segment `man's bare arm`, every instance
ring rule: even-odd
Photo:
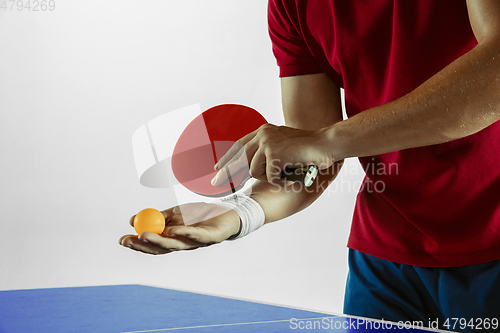
[[[237,233],[240,227],[240,217],[232,210],[222,214],[212,214],[218,205],[202,203],[194,203],[168,209],[163,211],[167,226],[161,235],[148,232],[143,233],[139,236],[135,235],[123,235],[119,241],[121,245],[140,252],[151,254],[163,254],[181,250],[188,250],[203,247],[220,242]],[[339,88],[324,74],[315,74],[282,79],[283,106],[286,123],[290,126],[310,130],[315,130],[325,126],[332,125],[342,120]],[[265,182],[257,181],[253,186],[251,195],[262,207],[266,216],[266,222],[276,221],[292,215],[305,208],[318,198],[326,187],[335,177],[342,162],[338,161],[330,170],[324,170],[314,182],[323,186],[312,186],[306,191],[302,188],[297,189],[290,186],[281,188]],[[185,225],[186,214],[190,215],[201,222],[191,225]],[[133,225],[134,215],[129,221]]]
[[[324,74],[325,73],[282,78],[282,98],[285,121],[287,126],[307,130],[316,130],[337,123],[342,120],[342,114],[340,98],[340,89]],[[280,189],[276,186],[264,181],[257,181],[252,188],[252,193],[251,197],[261,205],[266,215],[266,223],[279,220],[294,214],[308,206],[320,196],[329,183],[333,181],[341,167],[343,161],[338,161],[330,168],[320,173],[312,186],[306,190],[302,186],[288,185]]]
[[[410,148],[442,143],[473,134],[500,120],[500,0],[468,0],[467,3],[471,24],[478,43],[476,47],[446,67],[409,94],[390,103],[370,109],[335,125],[324,131],[323,135],[328,143],[329,157],[334,161],[355,156],[370,156]]]

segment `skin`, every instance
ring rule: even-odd
[[[339,89],[325,74],[317,74],[283,78],[282,83],[283,108],[286,126],[265,125],[240,140],[239,144],[244,147],[250,166],[250,174],[259,180],[252,188],[252,197],[263,207],[267,223],[282,219],[304,209],[319,197],[329,183],[335,179],[344,158],[376,155],[411,148],[443,143],[473,134],[500,120],[500,0],[468,0],[467,4],[471,26],[479,45],[453,62],[407,95],[387,104],[372,108],[342,122]],[[163,212],[167,223],[166,231],[161,235],[144,233],[138,236],[125,235],[120,240],[120,244],[145,253],[156,254],[205,246],[225,240],[239,230],[239,218],[233,210],[190,226],[182,226],[182,217],[172,219],[174,212],[172,208]],[[316,164],[322,171],[315,182],[323,185],[310,190],[295,191],[292,184],[283,182],[279,177],[281,170],[288,166],[298,166]],[[199,203],[191,206],[193,212],[202,216],[213,209],[212,205]],[[237,148],[222,158],[217,165],[221,169],[233,163]],[[225,171],[221,170],[214,180],[216,184],[224,182]]]

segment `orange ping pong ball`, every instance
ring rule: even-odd
[[[165,227],[165,219],[160,211],[152,208],[147,208],[142,210],[135,216],[134,221],[134,227],[136,231],[139,235],[144,232],[151,232],[155,233],[160,234],[162,233]]]

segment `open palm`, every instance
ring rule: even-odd
[[[119,243],[134,250],[150,254],[164,254],[181,250],[190,250],[222,242],[238,232],[239,230],[239,217],[233,210],[214,204],[198,202],[199,203],[190,203],[177,206],[162,211],[165,221],[166,228],[161,235],[153,233],[145,232],[140,235],[125,235],[120,238]],[[130,220],[130,224],[133,226],[135,214]]]

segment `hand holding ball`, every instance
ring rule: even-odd
[[[141,210],[135,217],[134,220],[134,227],[136,231],[139,235],[144,232],[151,232],[155,233],[160,234],[162,233],[165,227],[165,219],[162,213],[156,209],[150,208]]]

